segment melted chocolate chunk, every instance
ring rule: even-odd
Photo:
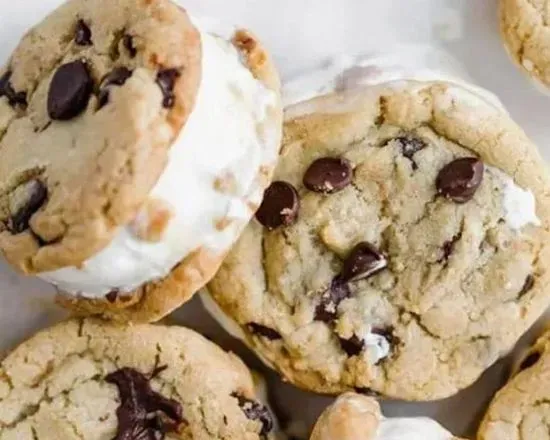
[[[265,338],[272,341],[279,340],[283,337],[275,330],[257,323],[250,323],[246,325],[250,332],[256,334]]]
[[[111,303],[115,303],[117,301],[119,293],[119,291],[120,290],[116,289],[111,291],[106,295],[106,299]]]
[[[118,388],[121,402],[117,411],[118,427],[116,437],[112,440],[163,440],[167,432],[177,432],[185,421],[182,415],[182,408],[179,402],[164,397],[152,389],[149,382],[151,378],[131,368],[123,368],[108,375],[105,379],[108,383],[114,384]]]
[[[127,53],[131,56],[129,57],[134,59],[137,54],[137,50],[134,45],[133,41],[133,37],[127,34],[123,36],[123,44],[124,48],[129,52]]]
[[[109,100],[109,91],[112,86],[120,86],[124,85],[127,80],[131,77],[132,71],[125,67],[117,67],[105,76],[101,82],[99,87],[98,96],[99,108],[101,108],[107,104]]]
[[[316,160],[312,163],[304,175],[303,182],[306,188],[315,192],[327,194],[331,194],[340,191],[346,187],[351,183],[353,175],[353,170],[350,162],[343,158],[335,158],[327,157]]]
[[[446,263],[453,252],[456,244],[461,238],[462,234],[461,233],[456,235],[450,240],[445,242],[442,247],[442,256],[438,261],[438,263]]]
[[[439,173],[436,180],[436,187],[439,194],[457,203],[466,203],[472,199],[483,180],[484,172],[484,166],[482,161],[477,158],[462,158],[453,161],[444,167]]]
[[[294,186],[287,182],[281,181],[276,181],[271,184],[264,193],[264,197],[261,205],[256,214],[257,220],[269,230],[273,230],[282,226],[289,226],[295,223],[298,217],[300,205],[299,196]]]
[[[175,85],[176,80],[182,75],[178,69],[166,69],[158,72],[156,81],[162,92],[163,96],[163,107],[168,108],[173,108],[175,101],[175,96],[173,92]]]
[[[518,296],[518,299],[522,297],[530,291],[531,291],[534,286],[535,282],[535,279],[533,275],[528,275],[522,288]]]
[[[49,115],[52,120],[69,120],[75,117],[85,110],[92,92],[93,86],[93,81],[91,77],[86,64],[82,61],[75,61],[63,65],[57,70],[52,79],[49,90],[47,106]]]
[[[537,351],[531,353],[524,359],[520,365],[519,370],[522,371],[528,369],[532,367],[539,361],[541,357],[541,353]]]
[[[418,152],[427,147],[427,144],[422,140],[418,138],[411,136],[403,136],[395,139],[400,145],[402,155],[411,161],[413,170],[417,170],[418,166],[414,159],[414,155]]]
[[[39,180],[35,179],[27,183],[23,189],[25,193],[23,202],[11,216],[8,220],[7,227],[10,232],[14,234],[22,233],[29,228],[29,223],[32,216],[43,206],[47,199],[48,195],[48,191],[45,185]]]
[[[237,393],[233,393],[232,396],[238,400],[238,403],[244,413],[249,420],[259,421],[262,425],[260,436],[265,436],[272,431],[273,427],[273,420],[268,408],[260,403],[242,396]]]
[[[345,261],[343,267],[341,276],[344,281],[356,281],[368,278],[386,268],[388,264],[387,260],[383,254],[371,244],[367,242],[361,242],[355,246]]]
[[[11,84],[10,80],[12,73],[11,71],[7,71],[0,79],[0,98],[4,96],[8,99],[8,102],[11,107],[19,106],[23,108],[27,108],[27,96],[26,92],[16,92]]]
[[[92,33],[89,27],[83,20],[79,20],[76,27],[74,40],[77,45],[84,46],[88,46],[92,44],[91,36],[92,38]]]
[[[365,342],[354,334],[350,339],[339,338],[340,343],[341,347],[344,351],[350,357],[357,356],[361,354],[365,347]]]
[[[315,320],[330,323],[337,319],[338,315],[338,307],[342,301],[351,296],[351,292],[348,284],[343,281],[340,277],[336,277],[331,283],[329,287],[322,295],[320,301],[315,310]]]

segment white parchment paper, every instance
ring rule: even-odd
[[[512,65],[501,45],[497,25],[497,0],[177,0],[195,15],[212,15],[229,22],[248,26],[261,37],[274,54],[284,79],[288,79],[332,56],[382,50],[394,44],[437,41],[462,63],[476,83],[495,92],[516,120],[538,144],[546,158],[550,158],[548,115],[550,111],[550,98],[543,95]],[[6,351],[39,329],[62,318],[66,315],[52,303],[53,289],[40,281],[19,276],[0,261],[0,350]],[[384,402],[384,410],[388,416],[423,415],[436,418],[456,434],[472,437],[480,417],[495,391],[505,381],[511,356],[488,370],[475,385],[452,398],[443,401],[423,404]],[[5,61],[25,30],[63,0],[0,0],[0,64]],[[305,393],[279,381],[275,374],[266,371],[270,379],[272,396],[276,407],[286,418],[301,421],[309,427],[331,399]],[[171,317],[171,321],[195,328],[223,345],[238,352],[257,368],[263,368],[242,346],[227,335],[206,315],[198,301],[194,300]],[[523,346],[539,332],[535,329],[518,344]]]

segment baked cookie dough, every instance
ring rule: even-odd
[[[373,398],[353,393],[346,393],[338,398],[332,405],[325,410],[318,420],[309,440],[459,440],[433,420],[426,418],[386,418],[382,416],[379,405]]]
[[[485,416],[478,433],[478,440],[540,440],[549,438],[550,416],[550,357],[550,332],[547,331],[525,355],[517,367],[514,375],[510,380],[498,393],[493,400]]]
[[[279,79],[270,58],[255,37],[243,29],[216,27],[193,18],[169,0],[123,0],[109,3],[102,0],[69,0],[27,33],[0,74],[0,248],[13,266],[26,274],[34,274],[56,285],[63,294],[59,302],[78,312],[126,321],[154,321],[181,305],[208,281],[261,202],[261,195],[270,181],[280,146],[282,112],[279,95]]]
[[[350,390],[410,400],[429,400],[447,397],[472,384],[482,372],[508,351],[550,303],[548,292],[550,177],[537,149],[504,111],[458,85],[440,83],[402,82],[388,87],[357,89],[308,101],[287,109],[282,157],[255,221],[251,223],[208,287],[211,297],[206,303],[226,324],[235,323],[236,332],[260,357],[298,387],[321,393],[339,393]]]
[[[550,2],[546,0],[500,0],[500,25],[502,37],[507,51],[516,64],[534,81],[546,89],[550,87],[550,29],[548,25],[550,18]]]
[[[222,350],[193,331],[180,327],[141,325],[125,327],[89,319],[68,321],[39,333],[18,347],[0,363],[0,440],[68,440],[141,439],[145,440],[176,439],[276,439],[274,420],[265,403],[258,400],[252,375],[243,363],[235,356]]]

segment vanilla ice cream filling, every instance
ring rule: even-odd
[[[455,437],[445,429],[434,420],[427,418],[382,418],[375,440],[451,440]]]
[[[132,224],[121,227],[109,245],[78,267],[69,267],[38,275],[43,279],[56,285],[66,293],[91,298],[101,298],[111,291],[130,292],[145,283],[165,277],[178,263],[199,249],[219,258],[232,245],[253,214],[251,206],[260,204],[265,183],[260,183],[262,167],[274,167],[278,154],[278,145],[276,108],[278,99],[275,93],[254,77],[231,42],[211,33],[201,32],[202,48],[202,77],[194,109],[176,141],[172,145],[167,166],[149,196],[149,202],[158,202],[169,210],[170,218],[159,240],[151,241],[136,236],[136,222],[154,221],[146,218],[150,213],[143,208]]]
[[[455,59],[440,48],[431,45],[421,44],[412,44],[395,46],[381,53],[373,53],[356,56],[343,56],[330,60],[323,65],[305,72],[286,82],[283,91],[284,106],[288,107],[317,97],[367,86],[376,86],[405,81],[417,81],[424,82],[439,81],[457,85],[473,93],[491,106],[501,111],[505,111],[504,107],[498,98],[490,92],[473,84],[469,76],[460,64]]]

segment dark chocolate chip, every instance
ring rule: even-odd
[[[173,92],[175,85],[176,80],[182,75],[178,69],[166,69],[158,72],[157,76],[156,81],[162,92],[163,96],[163,106],[166,108],[170,108],[174,106],[175,100],[175,96]]]
[[[533,275],[528,275],[520,292],[518,296],[519,299],[529,292],[533,288],[535,283],[535,279]]]
[[[75,117],[85,110],[92,92],[93,86],[93,81],[89,73],[87,65],[82,61],[75,61],[63,65],[57,70],[52,79],[49,90],[47,107],[50,118],[54,120],[69,120]]]
[[[330,287],[322,294],[320,301],[315,310],[315,320],[330,323],[334,321],[338,316],[338,307],[342,301],[351,296],[351,292],[348,284],[343,281],[340,277],[336,277],[331,283]]]
[[[13,107],[19,106],[23,108],[27,108],[27,96],[26,92],[17,92],[14,90],[10,80],[12,73],[11,71],[7,71],[0,79],[0,98],[4,96],[8,99],[9,105]]]
[[[344,351],[350,357],[357,356],[361,354],[365,347],[365,342],[354,334],[350,339],[339,338],[340,343],[341,347]]]
[[[119,391],[120,399],[120,404],[116,412],[118,421],[117,434],[113,440],[163,440],[167,432],[177,432],[185,421],[182,414],[182,407],[180,403],[174,400],[166,398],[152,389],[150,383],[150,378],[136,370],[129,368],[123,368],[106,376],[105,380],[109,383],[116,385]]]
[[[261,336],[269,340],[273,341],[282,339],[282,336],[275,330],[257,323],[250,323],[246,325],[250,332]]]
[[[109,89],[113,86],[120,86],[124,85],[127,80],[131,77],[132,71],[125,67],[118,67],[114,69],[103,78],[100,84],[98,94],[98,98],[99,108],[101,108],[107,104],[109,100]]]
[[[411,136],[403,136],[395,139],[400,145],[402,155],[408,159],[412,162],[412,168],[417,171],[418,166],[414,159],[414,155],[418,152],[427,147],[427,144],[422,140],[418,138]]]
[[[273,419],[267,407],[259,402],[250,399],[233,392],[232,396],[236,398],[240,407],[245,415],[250,420],[258,421],[263,425],[259,436],[265,436],[273,430]]]
[[[117,301],[119,293],[119,289],[115,289],[111,291],[106,295],[106,298],[109,302],[114,303]]]
[[[521,363],[519,369],[521,371],[528,369],[532,367],[539,361],[541,357],[541,353],[537,351],[530,353]]]
[[[82,46],[88,46],[92,44],[91,36],[92,38],[92,33],[89,27],[83,20],[79,20],[76,26],[75,35],[74,39],[76,44]]]
[[[29,223],[32,216],[43,206],[47,199],[48,195],[48,191],[45,185],[39,180],[35,179],[27,183],[24,190],[26,192],[25,199],[19,207],[18,205],[16,212],[12,213],[8,221],[7,227],[11,233],[16,234],[23,232],[29,228]]]
[[[275,181],[267,189],[264,194],[263,201],[255,216],[259,222],[268,229],[272,230],[282,226],[290,226],[297,220],[300,206],[299,196],[296,190],[290,183],[282,181]]]
[[[446,263],[453,252],[456,244],[461,238],[462,234],[460,233],[456,235],[452,238],[452,239],[445,242],[442,247],[442,255],[440,259],[439,258],[438,263]]]
[[[123,36],[123,44],[124,48],[129,52],[130,58],[134,58],[137,54],[137,50],[134,45],[133,41],[133,37],[127,34]]]
[[[337,192],[345,188],[351,183],[353,175],[353,170],[350,162],[343,158],[334,158],[326,157],[314,161],[307,170],[304,176],[303,181],[305,187],[312,191],[322,193],[329,194]]]
[[[345,261],[343,267],[341,276],[344,281],[356,281],[367,278],[379,272],[387,267],[388,263],[386,257],[377,249],[371,244],[367,242],[361,242],[355,246]]]
[[[462,158],[453,161],[444,167],[439,173],[436,180],[436,186],[438,193],[445,197],[450,199],[457,203],[465,203],[472,199],[482,182],[484,173],[484,166],[482,161],[477,158]]]

